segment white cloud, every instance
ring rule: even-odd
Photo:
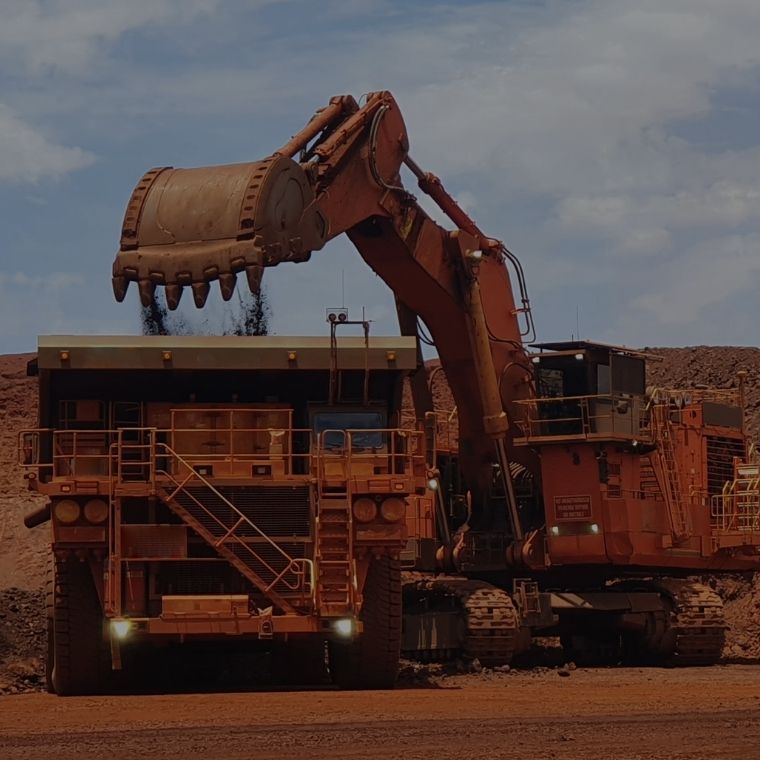
[[[213,12],[219,4],[219,0],[130,0],[126,2],[95,0],[6,0],[3,4],[3,21],[0,27],[0,47],[7,61],[22,62],[29,74],[64,73],[90,78],[100,75],[100,70],[90,68],[113,43],[126,33],[150,25],[179,25],[199,15]]]
[[[652,291],[639,296],[633,300],[632,307],[665,325],[684,325],[696,320],[710,307],[733,298],[740,307],[739,313],[758,315],[755,295],[760,289],[760,232],[747,235],[733,235],[705,241],[687,251],[663,268],[658,287]],[[747,292],[750,298],[742,297]]]
[[[8,107],[0,103],[0,180],[11,181],[35,182],[44,177],[56,178],[75,170],[83,168],[93,163],[94,157],[91,153],[80,148],[63,146],[49,140],[38,130],[21,119]]]
[[[40,124],[63,112],[69,124],[86,123],[91,135],[101,130],[107,150],[127,132],[151,158],[134,155],[140,169],[154,161],[155,133],[177,135],[179,147],[192,146],[203,128],[229,138],[242,158],[255,158],[261,144],[274,148],[334,94],[389,87],[399,99],[410,131],[412,154],[424,168],[435,172],[489,234],[503,235],[524,261],[536,308],[546,324],[569,312],[568,304],[624,284],[611,311],[595,303],[592,330],[625,329],[628,342],[655,342],[652,334],[665,325],[698,331],[710,306],[727,303],[753,279],[752,247],[760,229],[760,139],[751,128],[758,118],[756,91],[760,61],[758,0],[550,0],[546,3],[438,3],[433,14],[412,4],[380,0],[334,3],[306,29],[253,23],[262,2],[227,0],[137,0],[119,5],[92,0],[16,1],[9,3],[0,35],[0,60],[19,75],[40,77],[40,88],[19,88],[8,101],[19,114],[33,114]],[[276,324],[281,331],[298,330],[304,311],[316,315],[329,299],[316,286],[331,287],[336,259],[325,251],[311,269],[284,268],[271,278]],[[694,128],[711,120],[749,123],[741,143],[695,138]],[[392,317],[371,276],[355,284],[355,300]],[[719,266],[706,252],[704,240],[713,241],[722,258]],[[134,41],[167,58],[134,55]],[[312,4],[292,1],[293,14],[305,17]],[[733,111],[723,110],[720,94],[730,88]],[[227,39],[239,54],[224,55],[218,39]],[[224,140],[210,148],[227,157]]]
[[[137,321],[135,313],[119,312],[113,304],[105,288],[92,289],[85,275],[80,273],[56,271],[43,275],[36,275],[21,271],[0,271],[0,343],[7,352],[32,350],[38,334],[74,334],[81,333],[118,334],[133,331]]]

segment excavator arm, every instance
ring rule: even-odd
[[[370,93],[362,107],[350,96],[335,97],[296,135],[264,161],[191,169],[155,168],[146,173],[130,197],[113,274],[115,298],[123,300],[130,282],[137,282],[143,305],[151,304],[156,287],[164,286],[168,308],[176,309],[185,286],[191,288],[196,307],[204,306],[212,282],[218,279],[223,299],[231,299],[238,274],[245,273],[251,291],[259,288],[264,267],[306,260],[333,238],[345,232],[366,262],[390,286],[403,313],[402,324],[408,332],[416,314],[428,326],[457,406],[460,429],[460,466],[472,490],[474,507],[487,501],[495,464],[502,477],[513,538],[523,538],[510,476],[510,460],[526,456],[510,446],[520,408],[513,402],[532,396],[531,372],[523,348],[520,318],[531,319],[518,262],[500,241],[487,237],[449,195],[435,176],[423,172],[408,154],[408,137],[400,110],[389,92]],[[434,222],[401,183],[400,170],[404,163],[416,177],[420,186],[452,220],[455,228],[448,231]],[[522,300],[516,307],[507,264],[516,264]]]

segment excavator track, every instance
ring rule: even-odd
[[[459,654],[478,660],[484,667],[493,667],[510,664],[515,650],[520,622],[518,613],[510,597],[506,592],[483,581],[449,577],[421,578],[414,573],[415,577],[407,577],[404,587],[404,601],[414,599],[418,605],[421,599],[427,603],[427,611],[461,615],[463,625],[458,626],[459,633],[458,641],[450,642],[451,646],[405,650],[403,656],[424,661],[451,659]]]
[[[669,579],[656,582],[655,588],[673,604],[670,616],[670,628],[675,634],[670,655],[667,660],[667,665],[678,666],[713,665],[719,660],[724,646],[726,625],[723,610],[723,603],[718,594],[705,585],[688,580]]]

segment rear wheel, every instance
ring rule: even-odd
[[[364,589],[364,601],[360,617],[363,627],[362,634],[350,643],[334,641],[330,644],[330,667],[334,682],[343,689],[390,689],[395,685],[399,664],[401,641],[402,617],[400,561],[386,557],[371,560]]]
[[[55,560],[53,598],[53,667],[50,679],[55,692],[61,696],[95,694],[105,691],[110,673],[110,651],[103,635],[103,615],[89,565],[75,560]]]

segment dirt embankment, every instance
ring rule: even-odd
[[[660,362],[653,361],[648,364],[647,380],[649,384],[662,387],[685,388],[703,385],[710,387],[728,389],[739,387],[739,371],[747,372],[744,383],[747,430],[753,439],[760,444],[760,348],[746,347],[721,347],[697,346],[682,348],[653,348],[644,350],[661,358]]]
[[[47,528],[43,526],[30,531],[23,526],[23,516],[39,505],[44,503],[44,499],[28,491],[22,472],[17,463],[17,443],[19,431],[37,426],[37,402],[36,379],[26,376],[26,365],[32,354],[0,356],[0,588],[17,587],[28,590],[39,589],[43,583],[46,552],[49,538]]]

